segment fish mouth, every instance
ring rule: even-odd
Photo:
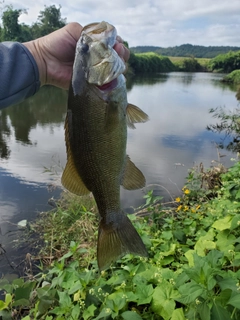
[[[98,86],[96,87],[102,91],[110,91],[117,87],[118,83],[118,79],[116,78],[111,81],[107,83],[100,86]]]

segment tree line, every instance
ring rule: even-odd
[[[192,72],[203,71],[215,71],[230,72],[240,68],[240,47],[213,47],[195,46],[188,44],[169,48],[164,48],[149,46],[130,48],[129,70],[134,74],[141,73],[163,72],[176,71],[188,71]],[[3,3],[0,1],[1,22],[0,27],[0,41],[16,41],[23,42],[32,40],[48,34],[66,25],[67,21],[61,14],[61,6],[57,7],[54,5],[46,6],[40,11],[36,21],[30,25],[23,23],[19,23],[19,17],[24,14],[27,14],[27,10],[19,9],[14,9],[12,5],[7,5],[3,7]],[[220,51],[225,53],[217,56],[209,61],[207,65],[203,65],[198,61],[197,57],[215,55]],[[166,55],[171,56],[177,56],[186,57],[179,61],[170,60]],[[129,46],[126,41],[126,46]]]
[[[14,41],[23,42],[32,40],[40,37],[50,33],[66,25],[66,19],[61,17],[61,6],[57,7],[54,5],[49,6],[45,6],[43,10],[40,11],[36,23],[35,21],[32,25],[28,25],[24,23],[19,23],[19,17],[23,14],[27,14],[27,10],[19,9],[14,9],[12,5],[7,5],[2,8],[2,16],[1,14],[2,23],[0,26],[0,41]]]
[[[230,51],[239,51],[240,47],[232,46],[207,46],[209,47],[204,46],[187,44],[183,44],[183,45],[165,48],[161,47],[153,46],[142,46],[132,47],[130,48],[133,53],[137,53],[154,52],[164,56],[181,57],[188,57],[193,56],[197,58],[213,58],[220,54],[224,54],[229,52]]]

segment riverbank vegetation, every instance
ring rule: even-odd
[[[26,280],[22,278],[9,281],[7,276],[0,280],[0,287],[5,291],[5,296],[0,302],[0,315],[4,319],[20,319],[24,320],[37,319],[79,319],[88,320],[92,319],[161,320],[184,320],[188,319],[205,320],[236,320],[240,318],[240,196],[239,188],[240,174],[240,162],[236,161],[232,167],[227,170],[217,162],[209,171],[201,165],[190,170],[181,194],[171,204],[165,204],[150,191],[144,196],[146,203],[133,214],[129,216],[142,238],[149,252],[149,259],[127,255],[106,270],[99,273],[96,261],[97,218],[95,205],[92,198],[64,197],[50,213],[44,214],[34,223],[29,226],[33,234],[37,234],[45,245],[42,246],[37,259],[41,259],[37,274],[32,274],[29,267]],[[35,263],[34,257],[31,257],[31,266]]]
[[[190,72],[203,72],[208,71],[213,72],[223,72],[227,73],[240,68],[240,52],[238,47],[211,47],[195,46],[188,44],[171,48],[162,48],[150,46],[131,48],[131,55],[129,61],[129,66],[128,70],[129,74],[179,71]],[[61,6],[57,7],[54,5],[46,6],[40,11],[36,22],[31,25],[27,25],[18,21],[19,17],[27,13],[27,10],[18,9],[14,9],[12,5],[2,6],[2,17],[2,23],[0,26],[0,41],[18,41],[22,42],[32,40],[50,33],[66,25],[67,21],[61,14]]]
[[[226,54],[222,54],[210,60],[209,65],[210,70],[213,71],[228,73],[233,71],[236,70],[240,69],[240,51],[236,52],[230,52]]]
[[[240,84],[240,69],[236,70],[235,70],[230,73],[224,77],[222,81],[227,83]]]
[[[239,51],[240,47],[226,46],[207,46],[209,47],[196,45],[187,44],[183,44],[183,45],[165,48],[154,46],[143,46],[131,47],[131,51],[134,53],[154,52],[161,55],[165,56],[182,57],[186,57],[193,56],[197,58],[205,58],[210,59],[215,57],[220,54],[225,54],[231,51]]]

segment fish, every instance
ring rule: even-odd
[[[145,178],[141,171],[137,168],[126,153],[127,135],[127,126],[135,129],[135,123],[148,121],[148,115],[137,107],[127,102],[126,80],[123,74],[125,72],[126,66],[124,62],[113,48],[117,38],[117,32],[114,26],[104,21],[85,26],[77,43],[71,83],[69,88],[67,112],[65,122],[65,139],[67,158],[67,162],[62,175],[62,185],[69,191],[77,195],[86,195],[91,192],[95,199],[100,217],[98,233],[97,256],[98,266],[100,270],[106,269],[114,262],[128,253],[147,257],[148,253],[142,239],[121,207],[120,198],[120,187],[131,190],[145,187]]]

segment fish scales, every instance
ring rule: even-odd
[[[145,183],[145,178],[139,169],[134,165],[126,154],[127,132],[127,126],[134,127],[134,122],[145,122],[148,118],[146,114],[135,106],[128,104],[124,74],[125,66],[113,48],[116,38],[116,28],[105,22],[88,25],[84,29],[77,45],[72,80],[69,90],[67,114],[65,124],[65,137],[67,153],[67,163],[62,176],[62,183],[69,191],[79,195],[93,193],[101,218],[99,225],[97,254],[99,270],[104,269],[117,259],[128,253],[147,256],[147,251],[140,237],[128,218],[121,208],[120,199],[120,185],[129,190],[143,187]]]

